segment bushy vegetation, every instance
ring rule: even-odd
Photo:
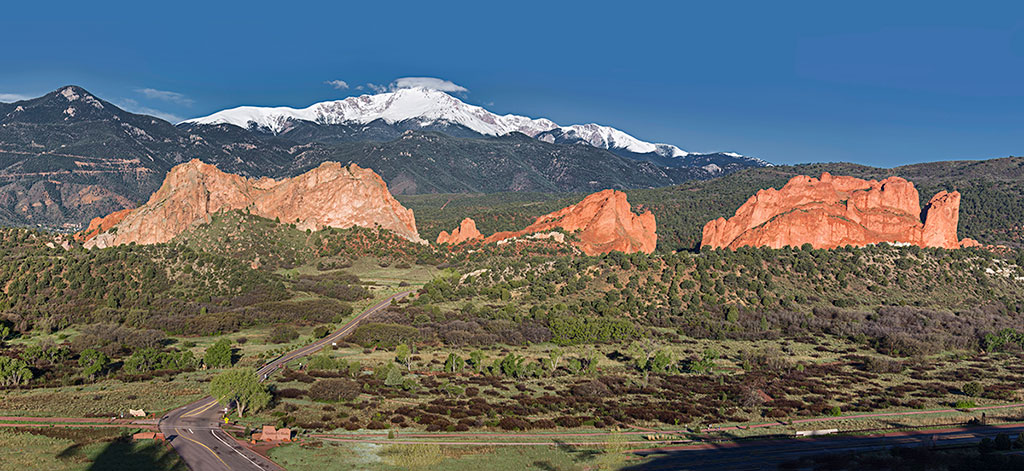
[[[44,233],[18,229],[0,229],[0,283],[7,289],[0,293],[0,305],[5,317],[18,332],[37,330],[52,332],[75,324],[112,323],[138,328],[164,328],[167,313],[174,312],[177,319],[205,316],[210,308],[249,305],[286,298],[287,292],[280,280],[250,268],[240,261],[193,250],[187,246],[171,244],[144,246],[129,245],[100,250],[50,248],[52,238]]]
[[[801,248],[582,256],[549,241],[450,249],[414,244],[381,230],[358,229],[305,232],[280,224],[287,251],[227,224],[250,221],[251,214],[220,215],[194,239],[149,247],[126,247],[89,251],[47,247],[41,232],[11,231],[17,242],[0,255],[0,272],[26,296],[0,295],[8,307],[0,316],[0,340],[12,345],[0,355],[0,388],[78,385],[107,380],[142,381],[207,367],[249,366],[293,348],[297,339],[322,338],[370,302],[409,285],[380,281],[413,265],[429,263],[434,278],[416,289],[416,296],[393,304],[361,324],[350,336],[309,359],[302,370],[286,369],[270,390],[250,389],[234,379],[217,379],[218,397],[252,396],[245,409],[261,421],[318,430],[405,427],[438,431],[483,428],[514,430],[625,425],[700,428],[708,423],[836,415],[884,409],[985,405],[1017,398],[1024,371],[1013,365],[1021,346],[1024,304],[1020,253],[880,246],[826,251]],[[105,290],[67,284],[76,269],[110,283]],[[181,339],[266,326],[250,338]],[[156,288],[142,288],[135,277],[149,266],[156,272]],[[46,303],[72,307],[74,316],[53,316]],[[31,284],[15,267],[51,275]],[[109,293],[127,293],[110,304]],[[227,235],[226,243],[204,238]],[[220,287],[221,278],[239,284]]]
[[[467,276],[451,271],[426,284],[411,306],[392,309],[376,318],[381,322],[416,327],[418,340],[458,346],[500,343],[512,345],[550,341],[564,345],[628,341],[642,335],[645,329],[670,329],[685,337],[752,340],[804,335],[832,335],[870,346],[879,352],[898,356],[929,354],[956,349],[1007,350],[1020,343],[1015,327],[1024,321],[1024,288],[1016,281],[1024,272],[1016,263],[1015,254],[999,255],[984,250],[948,250],[877,246],[864,248],[844,248],[828,251],[808,248],[719,250],[661,255],[614,253],[599,257],[537,256],[514,259],[496,256],[463,262]]]

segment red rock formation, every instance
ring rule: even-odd
[[[605,190],[589,195],[579,203],[538,218],[535,222],[523,230],[514,232],[499,232],[485,239],[485,242],[495,242],[534,233],[561,229],[571,233],[576,233],[580,240],[577,245],[585,254],[590,255],[619,251],[630,253],[639,251],[650,253],[654,251],[657,241],[655,216],[648,211],[638,215],[633,213],[624,192],[612,190]]]
[[[809,244],[816,248],[832,248],[848,245],[860,246],[884,242],[912,244],[927,247],[959,248],[961,244],[956,237],[960,196],[958,192],[941,192],[933,197],[927,208],[926,222],[922,224],[919,194],[911,182],[898,177],[867,181],[847,176],[833,176],[824,172],[819,180],[805,175],[793,177],[781,190],[769,189],[759,191],[740,207],[731,219],[720,218],[707,223],[703,231],[702,246],[737,248],[743,246],[766,246],[776,248]]]
[[[441,231],[437,238],[436,242],[439,244],[445,243],[455,245],[469,241],[473,241],[483,239],[483,235],[478,231],[474,220],[470,218],[464,218],[459,227],[453,230],[451,234],[445,231]]]
[[[324,227],[379,226],[412,241],[422,243],[416,228],[413,212],[405,208],[391,196],[384,181],[372,170],[361,168],[354,164],[344,167],[335,162],[327,162],[308,172],[290,179],[276,180],[266,178],[254,180],[222,172],[212,165],[193,160],[172,168],[160,188],[145,205],[113,214],[89,224],[101,229],[99,234],[85,233],[87,247],[105,247],[133,242],[145,244],[166,242],[193,225],[209,221],[210,215],[221,210],[244,209],[262,217],[278,218],[285,223],[295,223],[299,229],[319,229]]]
[[[922,235],[922,245],[928,247],[940,247],[952,249],[962,247],[957,238],[957,229],[959,216],[960,194],[956,192],[949,193],[945,191],[941,191],[930,199],[925,209],[924,225]]]
[[[960,248],[970,248],[983,247],[980,243],[974,239],[970,238],[965,238],[960,241]],[[990,246],[992,245],[986,247],[999,248],[1004,246]]]
[[[132,208],[127,208],[110,214],[104,217],[97,217],[92,219],[87,229],[74,235],[76,239],[83,242],[87,241],[108,230],[125,218],[132,210]]]

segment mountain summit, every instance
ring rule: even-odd
[[[432,129],[436,127],[460,127],[482,136],[500,136],[519,133],[551,143],[579,142],[631,156],[650,154],[659,158],[678,159],[696,154],[685,151],[674,145],[645,142],[615,128],[594,124],[561,126],[546,118],[536,119],[512,114],[500,115],[491,112],[482,107],[468,104],[444,92],[415,86],[373,95],[365,95],[314,104],[306,108],[244,106],[225,110],[203,117],[182,121],[181,125],[207,125],[230,124],[248,129],[286,136],[300,122],[309,122],[321,125],[364,125],[380,120],[389,125],[399,125]],[[749,160],[763,165],[768,163],[748,157],[730,153],[720,155]]]
[[[237,108],[176,126],[156,117],[128,112],[80,87],[67,85],[38,98],[0,105],[0,223],[78,230],[92,218],[139,205],[160,187],[170,168],[197,158],[225,172],[252,178],[292,178],[328,162],[351,163],[377,171],[394,194],[525,191],[532,192],[591,192],[607,189],[652,188],[719,176],[766,163],[733,154],[688,154],[672,146],[643,143],[615,129],[594,125],[560,127],[549,120],[497,115],[441,92],[417,88],[318,104],[303,110],[284,108]]]

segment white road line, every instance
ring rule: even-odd
[[[222,439],[217,435],[215,430],[211,430],[211,435],[230,449],[234,451],[240,455],[254,466],[258,468],[263,469],[263,467],[252,460],[243,453],[233,447],[227,442]]]

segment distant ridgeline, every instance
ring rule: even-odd
[[[768,165],[759,159],[729,153],[692,154],[672,145],[643,142],[615,128],[593,125],[559,126],[548,120],[494,114],[443,93],[424,90],[405,90],[314,105],[309,109],[279,116],[280,108],[256,114],[272,120],[253,124],[244,112],[239,119],[224,120],[220,114],[176,126],[156,117],[129,113],[79,87],[68,86],[34,99],[0,105],[0,223],[78,230],[92,218],[139,205],[157,190],[171,167],[197,158],[226,172],[253,178],[263,177],[284,178],[302,174],[326,162],[354,163],[377,172],[395,194],[519,192],[593,192],[606,189],[652,188],[716,176],[744,168]]]

